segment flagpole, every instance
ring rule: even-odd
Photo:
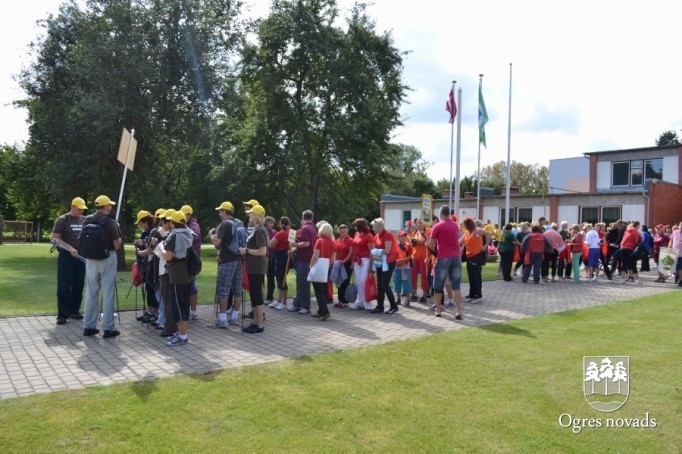
[[[476,218],[480,220],[480,180],[481,182],[480,173],[481,147],[480,132],[480,102],[479,105],[479,130],[478,153],[477,178],[477,189]],[[482,80],[483,74],[479,74],[479,93],[483,92],[482,91]]]
[[[452,176],[453,168],[453,161],[454,127],[454,121],[451,125],[451,135],[450,158],[450,176],[449,197],[449,201],[448,206],[452,211],[453,203],[453,199],[452,195],[453,189],[453,174]],[[455,91],[456,81],[452,81],[452,85],[451,92],[454,93]]]
[[[508,130],[507,153],[507,161],[506,178],[507,182],[506,189],[506,198],[505,207],[506,219],[505,226],[510,220],[510,199],[511,177],[511,129],[512,95],[512,62],[509,65],[509,96],[508,119]]]
[[[457,123],[457,140],[456,163],[455,191],[454,195],[455,199],[454,206],[454,214],[459,218],[460,190],[460,167],[461,145],[461,111],[458,116]],[[459,106],[462,106],[462,90],[460,87],[458,90],[458,97],[457,101]]]

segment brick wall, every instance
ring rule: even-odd
[[[660,181],[651,184],[649,193],[650,199],[650,211],[649,215],[651,225],[664,224],[676,224],[682,221],[682,186]]]

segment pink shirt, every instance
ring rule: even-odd
[[[456,257],[461,257],[461,249],[459,243],[459,228],[457,224],[450,219],[446,219],[435,224],[431,231],[431,238],[436,240],[438,251],[438,259],[446,259]]]

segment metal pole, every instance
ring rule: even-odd
[[[509,223],[510,215],[509,213],[510,209],[510,198],[511,176],[511,122],[512,90],[512,62],[509,65],[509,103],[508,126],[507,160],[506,178],[507,182],[506,187],[506,199],[505,206],[506,220],[505,224]]]
[[[478,146],[478,154],[477,177],[477,189],[476,218],[480,220],[480,184],[481,180],[480,175],[481,146],[481,141],[479,136]],[[482,89],[482,80],[483,74],[479,74],[479,94]],[[479,134],[480,136],[480,118],[479,120]]]
[[[461,129],[462,115],[460,111],[457,120],[457,131],[456,166],[456,174],[455,181],[456,181],[454,197],[455,197],[454,213],[459,217],[460,193],[460,168],[461,146]],[[458,98],[457,102],[460,107],[462,104],[462,90],[460,87],[458,90]]]
[[[453,191],[453,174],[452,176],[453,168],[453,160],[454,138],[454,121],[451,125],[451,135],[450,158],[450,176],[449,181],[450,179],[449,192],[449,201],[448,206],[452,211],[453,203],[453,199],[452,195]],[[456,81],[453,81],[451,90],[454,98]]]

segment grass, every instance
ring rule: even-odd
[[[0,295],[4,296],[0,309],[0,316],[18,316],[56,314],[57,310],[56,294],[57,282],[57,252],[50,253],[51,244],[37,243],[32,245],[16,244],[0,245],[0,273],[3,277],[0,281]],[[203,269],[197,279],[200,304],[213,304],[217,267],[215,260],[215,248],[205,245],[202,251]],[[136,290],[131,285],[132,280],[130,271],[122,271],[117,273],[117,283],[120,309],[135,309]],[[498,280],[496,263],[483,267],[483,281]],[[293,297],[296,291],[295,274],[292,270],[288,275],[289,297]],[[126,249],[126,260],[129,269],[134,259],[132,246],[128,245]],[[137,299],[137,306],[142,308],[142,296],[138,288]],[[464,282],[469,282],[465,271],[462,276]]]
[[[378,346],[298,358],[265,365],[225,370],[213,373],[55,393],[0,401],[0,444],[5,452],[80,452],[93,449],[121,452],[222,452],[558,452],[678,452],[682,442],[682,394],[680,390],[682,337],[678,336],[680,323],[679,294],[673,292],[655,297],[457,331]],[[590,408],[582,394],[582,356],[599,355],[631,355],[631,396],[623,408],[613,414],[600,413]],[[585,428],[578,434],[559,425],[559,416],[566,413],[577,419],[602,418],[604,428]],[[657,428],[606,428],[606,418],[643,419],[647,413],[656,420]]]

